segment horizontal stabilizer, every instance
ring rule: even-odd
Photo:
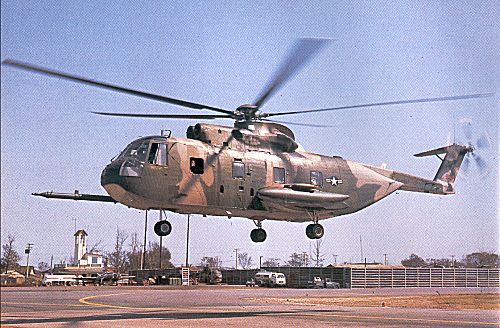
[[[445,147],[438,148],[431,150],[415,154],[413,155],[416,157],[421,157],[430,156],[434,155],[443,154],[447,152],[449,148],[449,146],[445,146]]]

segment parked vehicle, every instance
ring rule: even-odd
[[[266,286],[270,287],[281,286],[285,286],[286,284],[286,278],[284,274],[283,273],[273,272],[262,271],[257,273],[256,272],[255,280],[256,284],[260,287]]]
[[[324,288],[332,288],[336,289],[340,288],[340,283],[332,281],[331,278],[325,278],[324,281]]]
[[[77,284],[77,282],[76,275],[62,275],[50,274],[46,274],[42,279],[42,285],[45,286],[59,285],[66,286],[72,286]]]

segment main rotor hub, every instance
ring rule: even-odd
[[[256,113],[258,110],[258,106],[249,104],[245,104],[238,107],[235,112],[235,116],[237,120],[241,120],[248,121],[255,120],[257,117]]]

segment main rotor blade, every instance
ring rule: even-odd
[[[331,108],[317,109],[308,110],[300,111],[295,111],[275,113],[262,113],[261,117],[281,116],[284,115],[300,114],[316,112],[334,111],[337,110],[351,109],[367,107],[372,107],[390,105],[421,103],[458,100],[490,97],[494,95],[494,93],[485,93],[483,94],[475,94],[455,96],[445,97],[428,98],[409,100],[396,101],[375,103],[356,105],[336,107]]]
[[[305,39],[299,39],[289,53],[286,59],[283,61],[278,69],[262,91],[253,104],[258,108],[262,106],[266,101],[270,97],[288,80],[296,74],[302,66],[303,66],[321,50],[331,40],[325,39],[303,38]]]
[[[228,118],[232,118],[232,115],[200,114],[192,114],[194,115],[186,114],[146,114],[124,113],[97,112],[92,111],[93,114],[108,116],[130,117],[151,118],[163,118],[186,119],[205,119]]]
[[[312,124],[308,123],[301,123],[285,121],[278,120],[262,119],[262,121],[277,123],[290,125],[303,126],[310,127],[329,128],[333,127],[335,126],[329,125]]]
[[[205,109],[230,115],[233,115],[232,111],[196,103],[178,99],[163,96],[145,92],[122,87],[107,83],[93,80],[42,67],[23,62],[8,59],[2,62],[3,64],[15,67],[21,69],[55,77],[66,79],[72,81],[94,86],[115,91],[140,97],[180,106],[195,109]]]

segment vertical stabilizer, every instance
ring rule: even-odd
[[[454,193],[455,189],[454,185],[461,165],[464,158],[467,153],[472,151],[471,147],[454,144],[451,145],[416,154],[413,156],[420,157],[436,155],[442,162],[433,180],[437,182],[444,183],[447,187],[444,193]],[[443,159],[440,154],[445,154]]]

